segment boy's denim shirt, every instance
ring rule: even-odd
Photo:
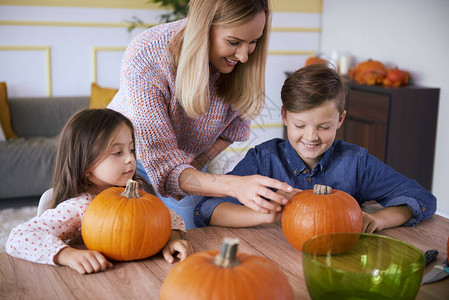
[[[304,190],[313,188],[314,184],[322,184],[330,186],[334,189],[341,190],[353,196],[361,207],[366,201],[375,200],[384,207],[406,205],[413,211],[413,217],[403,225],[412,227],[420,221],[428,218],[436,212],[436,198],[428,191],[422,187],[415,181],[407,178],[368,153],[366,149],[337,139],[310,173],[306,166],[289,142],[282,139],[272,139],[249,150],[245,157],[229,174],[241,176],[259,174],[285,182],[296,188]],[[198,204],[194,212],[194,219],[196,226],[201,227],[209,225],[211,215],[216,206],[224,202],[229,202],[237,204],[241,204],[238,199],[230,197],[215,198],[211,197],[204,197]]]

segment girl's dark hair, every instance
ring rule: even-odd
[[[341,77],[335,70],[323,64],[314,64],[303,67],[292,73],[285,81],[281,91],[281,97],[284,110],[292,112],[299,112],[316,107],[327,101],[335,101],[340,115],[345,108],[345,99],[347,91],[346,86]]]
[[[52,207],[56,207],[60,203],[66,200],[90,191],[92,186],[86,176],[88,169],[101,160],[112,144],[120,125],[125,124],[130,128],[134,146],[135,147],[134,129],[130,120],[123,115],[110,109],[84,109],[74,114],[67,122],[63,128],[59,137],[55,165],[53,184],[53,190]],[[146,183],[148,190],[154,194],[151,185]],[[139,178],[140,181],[145,182]]]

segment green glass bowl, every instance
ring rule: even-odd
[[[415,299],[418,292],[423,275],[425,258],[422,252],[410,244],[391,238],[374,234],[346,233],[335,233],[316,236],[308,240],[303,247],[303,269],[308,290],[312,299]]]

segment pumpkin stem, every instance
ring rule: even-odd
[[[316,194],[332,194],[332,188],[329,186],[317,184],[315,184],[313,189],[313,193]]]
[[[236,258],[238,245],[239,240],[235,238],[224,238],[221,249],[220,254],[215,257],[214,262],[217,266],[224,268],[228,268],[233,267],[240,264],[240,261]]]
[[[121,194],[121,196],[128,197],[126,198],[130,199],[140,198],[140,195],[138,191],[138,182],[131,179],[129,179],[125,188],[125,189]]]

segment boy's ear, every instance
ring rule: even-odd
[[[281,114],[284,125],[287,126],[286,117],[286,112],[283,106],[281,106]]]
[[[344,111],[340,114],[339,118],[338,125],[337,129],[339,129],[341,126],[345,118],[347,112],[345,111],[347,110],[342,110]]]

